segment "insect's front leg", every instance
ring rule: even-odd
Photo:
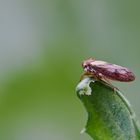
[[[81,76],[80,81],[86,77],[90,77],[95,79],[96,80],[100,80],[101,79],[100,75],[96,72],[84,72]]]
[[[93,77],[91,73],[89,72],[84,72],[81,76],[80,81],[86,77]]]

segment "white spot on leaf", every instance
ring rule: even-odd
[[[86,128],[83,128],[80,133],[81,134],[85,133],[86,132]]]
[[[80,96],[81,95],[89,95],[87,96],[91,95],[92,90],[91,89],[89,85],[91,82],[95,82],[90,78],[86,78],[84,79],[80,82],[76,88],[76,92],[78,92]]]

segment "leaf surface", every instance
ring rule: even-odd
[[[88,114],[88,118],[87,123],[85,128],[85,132],[89,134],[94,140],[140,140],[140,132],[137,123],[135,115],[135,113],[133,112],[129,103],[118,89],[114,89],[109,85],[102,81],[95,81],[95,80],[88,77],[84,79],[78,84],[78,85],[76,89],[77,94],[79,98],[82,102],[83,103]]]

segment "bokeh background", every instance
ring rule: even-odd
[[[77,97],[75,92],[75,88],[80,78],[82,72],[81,63],[86,58],[91,57],[128,67],[133,70],[136,76],[136,82],[128,83],[113,82],[121,90],[131,103],[137,115],[138,119],[140,119],[140,96],[139,92],[140,88],[140,27],[140,1],[125,1],[119,0],[115,1],[103,0],[45,0],[0,0],[0,139],[3,140],[92,140],[87,134],[80,134],[81,129],[85,126],[87,114],[82,104]]]

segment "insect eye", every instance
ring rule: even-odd
[[[88,67],[87,65],[83,65],[83,67],[84,69]]]
[[[85,71],[89,71],[89,67],[90,66],[86,65],[83,67]]]

